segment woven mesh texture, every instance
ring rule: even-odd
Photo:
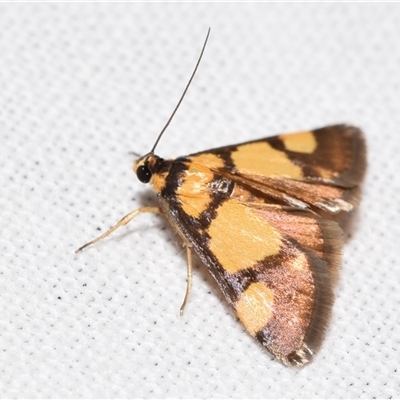
[[[391,3],[374,4],[340,3],[185,3],[78,3],[4,4],[0,5],[0,395],[6,397],[276,398],[348,398],[399,397],[400,297],[399,239],[400,235],[400,4]],[[131,170],[134,152],[146,154],[175,105],[191,73],[209,26],[213,27],[205,56],[186,98],[157,149],[160,156],[171,157],[285,132],[345,122],[364,128],[369,146],[369,165],[362,203],[344,249],[344,260],[330,327],[322,348],[314,362],[302,370],[289,369],[276,362],[243,330],[205,267],[196,261],[191,298],[183,318],[178,312],[186,287],[186,258],[180,242],[163,217],[142,214],[126,228],[77,256],[73,250],[117,222],[122,215],[142,205],[157,204],[151,189],[137,181]]]

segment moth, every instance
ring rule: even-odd
[[[194,71],[176,107],[157,139],[151,151],[137,160],[133,168],[139,180],[152,186],[159,200],[159,207],[142,207],[128,214],[101,236],[81,247],[78,251],[102,239],[129,222],[140,213],[152,212],[164,215],[182,240],[186,248],[188,264],[188,280],[186,293],[181,312],[186,304],[191,286],[192,266],[192,252],[196,253],[215,279],[225,297],[248,332],[255,338],[277,359],[287,365],[300,367],[311,361],[322,342],[330,315],[333,299],[333,290],[341,260],[342,230],[330,215],[352,211],[359,201],[359,186],[364,174],[366,163],[366,147],[361,129],[346,125],[338,125],[290,134],[283,134],[267,138],[209,150],[174,159],[163,159],[154,153],[159,140],[175,114],[197,70],[209,36],[209,30]]]

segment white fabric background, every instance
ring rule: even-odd
[[[387,398],[400,396],[400,289],[399,241],[400,233],[400,4],[287,3],[283,4],[142,3],[130,4],[0,4],[0,253],[0,394],[5,397],[270,398]],[[186,260],[179,241],[163,217],[143,215],[105,241],[76,256],[74,250],[116,222],[124,214],[140,206],[156,204],[150,188],[139,183],[131,170],[132,151],[142,154],[150,150],[157,135],[173,109],[191,73],[209,25],[213,28],[202,64],[184,102],[158,148],[158,154],[170,157],[280,133],[344,122],[363,127],[369,143],[369,167],[364,186],[364,196],[352,234],[347,241],[332,321],[324,345],[313,363],[302,370],[289,369],[276,362],[247,334],[238,322],[204,266],[196,264],[191,298],[183,318],[178,311],[185,292]]]

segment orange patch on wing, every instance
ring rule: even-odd
[[[283,142],[286,149],[290,151],[309,154],[313,153],[317,147],[317,141],[314,134],[308,131],[303,131],[305,132],[301,132],[294,134],[284,134],[279,136],[279,139]]]
[[[198,155],[192,156],[190,157],[190,161],[195,164],[199,164],[204,165],[211,169],[214,168],[223,168],[225,165],[224,160],[217,156],[217,155],[210,153],[203,153]]]
[[[309,270],[309,265],[308,260],[304,253],[299,253],[296,257],[289,262],[290,267],[294,269],[299,271],[302,270]]]
[[[235,169],[239,172],[247,175],[274,176],[288,176],[288,177],[301,179],[303,175],[301,167],[298,166],[291,162],[284,152],[274,149],[268,142],[258,142],[241,145],[237,147],[237,150],[232,152],[231,157],[235,165]]]
[[[220,263],[226,271],[232,274],[250,267],[269,256],[274,255],[279,253],[282,240],[281,236],[277,230],[265,219],[256,214],[252,209],[237,201],[231,199],[224,202],[217,210],[216,216],[211,222],[208,232],[210,236],[210,243],[209,247]]]
[[[242,294],[235,306],[236,311],[239,318],[249,332],[253,336],[265,326],[271,318],[273,314],[272,310],[274,301],[274,294],[272,290],[267,287],[264,283],[258,282],[251,284]]]
[[[337,175],[334,171],[324,168],[320,166],[314,166],[314,170],[324,179],[331,179],[335,177],[335,175]]]
[[[210,168],[201,163],[193,162],[188,162],[188,168],[183,176],[181,185],[177,188],[176,193],[180,199],[182,208],[185,213],[197,219],[203,211],[206,210],[211,200],[211,194],[209,184],[213,181],[214,175]]]

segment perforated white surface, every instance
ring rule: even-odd
[[[400,4],[287,3],[283,4],[142,3],[130,4],[43,4],[0,4],[0,233],[0,392],[2,397],[276,398],[387,398],[400,396],[399,360],[400,268],[399,256],[400,216],[399,196],[400,188]],[[369,146],[369,167],[364,187],[364,196],[354,230],[345,247],[343,266],[331,323],[324,345],[313,363],[302,370],[289,369],[276,362],[242,329],[204,266],[196,265],[192,294],[184,317],[178,316],[185,289],[186,257],[170,226],[159,216],[143,215],[110,238],[77,256],[73,250],[113,224],[124,214],[140,206],[156,204],[149,188],[138,183],[131,170],[132,152],[147,153],[179,97],[189,77],[209,26],[213,28],[202,64],[187,97],[158,148],[159,155],[172,157],[283,132],[347,122],[364,128]]]

